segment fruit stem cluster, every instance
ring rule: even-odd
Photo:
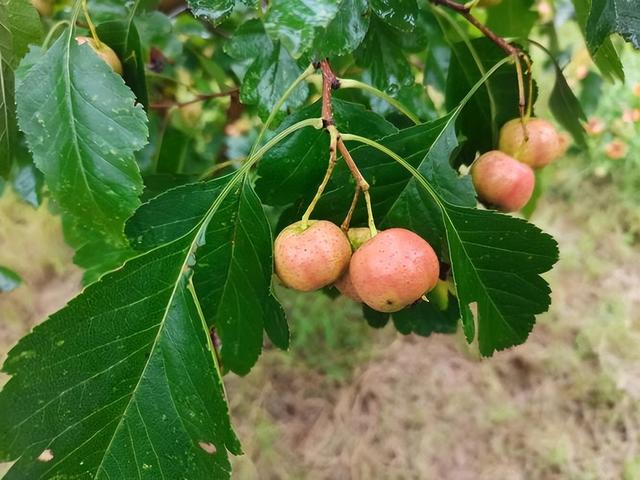
[[[337,151],[339,151],[356,183],[356,188],[354,198],[346,218],[342,225],[343,230],[348,230],[350,221],[356,206],[359,193],[362,192],[366,203],[368,219],[368,225],[372,237],[377,234],[368,184],[343,141],[334,121],[331,100],[333,91],[341,87],[341,82],[330,67],[329,62],[325,59],[314,65],[321,70],[323,83],[322,88],[322,116],[323,126],[330,134],[329,163],[326,173],[314,197],[302,218],[302,224],[305,228],[313,211],[324,191],[333,172],[337,159]]]

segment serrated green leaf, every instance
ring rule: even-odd
[[[223,366],[239,374],[245,375],[255,363],[262,349],[263,329],[273,332],[276,345],[287,345],[288,333],[282,333],[284,317],[282,309],[271,293],[272,261],[272,244],[269,224],[259,201],[250,184],[245,180],[229,192],[213,216],[210,226],[203,234],[197,254],[193,280],[207,323],[215,328],[222,344],[221,353]],[[127,231],[137,249],[146,249],[178,238],[193,229],[228,182],[228,176],[211,182],[180,187],[163,194],[141,208],[128,224]]]
[[[235,4],[235,0],[188,0],[189,7],[195,16],[203,17],[206,18],[215,24],[220,22],[226,18],[231,12]]]
[[[636,49],[640,49],[640,6],[637,1],[629,0],[591,0],[591,8],[586,24],[586,37],[589,50],[596,53],[602,44],[611,34],[616,33],[620,34],[625,40],[633,45]]]
[[[206,249],[215,250],[217,245],[206,246],[207,235],[228,227],[219,216],[238,188],[247,189],[246,170],[208,183],[181,187],[147,204],[131,224],[144,227],[136,237],[138,245],[150,247],[147,251],[131,259],[120,269],[106,275],[22,340],[11,352],[3,368],[12,377],[0,394],[0,409],[11,414],[0,416],[0,460],[18,459],[6,478],[73,476],[97,478],[136,478],[141,468],[160,478],[229,478],[230,470],[227,452],[240,454],[240,447],[230,425],[221,377],[206,323],[195,290],[191,285],[195,258]],[[190,202],[172,205],[171,212],[151,218],[146,214],[163,211],[169,200],[175,200],[177,195],[185,195]],[[185,221],[169,223],[172,212]],[[44,451],[48,462],[38,460]],[[271,296],[267,283],[265,300]]]
[[[326,27],[337,16],[339,0],[275,0],[270,2],[269,9],[264,19],[264,26],[266,31],[272,38],[281,42],[294,58],[298,58],[311,47],[318,29]]]
[[[6,267],[0,266],[0,293],[6,293],[10,292],[14,290],[21,285],[22,281],[21,277],[16,273],[12,270]]]
[[[370,27],[364,40],[358,49],[353,53],[358,65],[370,69],[373,84],[378,88],[393,93],[403,86],[411,85],[414,81],[410,65],[400,46],[399,33],[379,20],[372,19]]]
[[[610,38],[605,38],[596,51],[590,49],[590,53],[594,62],[604,77],[610,80],[617,78],[624,82],[625,77],[622,63]],[[586,39],[587,22],[591,5],[591,0],[572,0],[575,9],[577,20],[583,35]]]
[[[269,151],[260,162],[258,170],[259,178],[256,183],[256,190],[263,202],[272,205],[286,205],[314,193],[326,170],[329,157],[329,139],[326,132],[306,129],[295,133]],[[358,132],[373,138],[379,138],[397,131],[395,127],[377,115],[366,111],[362,106],[334,98],[332,102],[334,119],[338,128],[345,131]],[[298,121],[308,118],[317,118],[320,114],[321,106],[319,101],[314,104],[288,117],[279,128],[281,130]]]
[[[258,106],[258,112],[262,119],[266,119],[280,98],[291,83],[304,71],[278,41],[273,43],[265,33],[261,23],[256,20],[249,20],[240,26],[231,40],[225,44],[225,51],[231,56],[239,60],[253,59],[253,61],[244,75],[241,88],[241,101],[246,104]],[[293,92],[281,108],[283,112],[290,108],[300,107],[305,101],[308,95],[308,86],[303,82]]]
[[[527,37],[531,31],[538,18],[538,14],[535,10],[534,0],[507,0],[491,7],[488,11],[486,26],[498,35],[505,37],[514,37],[522,39]]]
[[[342,0],[338,8],[336,15],[326,27],[317,33],[314,43],[314,48],[317,58],[340,56],[345,55],[352,52],[360,45],[364,38],[369,27],[370,17],[368,13],[368,7],[367,0]]]
[[[504,349],[525,342],[535,322],[535,315],[547,311],[550,304],[550,288],[540,274],[550,270],[558,258],[557,244],[553,238],[526,221],[492,211],[471,209],[446,204],[443,212],[453,276],[462,310],[463,322],[468,333],[474,332],[474,318],[469,306],[477,304],[477,336],[481,355],[490,356],[495,351]]]
[[[372,10],[379,18],[389,25],[403,32],[412,32],[416,25],[416,19],[418,15],[418,6],[415,0],[370,0]]]
[[[86,45],[76,45],[72,32],[67,31],[35,63],[24,75],[17,89],[18,118],[20,127],[24,133],[37,166],[44,174],[49,189],[65,214],[73,217],[81,229],[103,237],[118,239],[123,238],[123,224],[139,204],[138,198],[142,190],[142,181],[133,154],[146,143],[147,134],[146,117],[141,105],[136,106],[133,95],[121,79]]]
[[[9,63],[0,50],[0,178],[7,178],[11,169],[15,146],[16,138],[16,125],[14,99],[14,73]]]
[[[387,324],[390,318],[390,315],[386,313],[376,311],[369,307],[365,304],[363,304],[362,307],[363,316],[369,325],[374,328],[384,328]]]
[[[100,39],[110,46],[116,53],[121,60],[123,67],[123,76],[126,82],[135,94],[137,101],[147,109],[149,102],[145,71],[145,66],[146,62],[143,53],[139,35],[133,16],[129,20],[119,20],[107,22],[98,25],[97,29]]]

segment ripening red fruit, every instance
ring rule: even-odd
[[[514,159],[505,153],[493,150],[482,155],[472,164],[471,172],[473,183],[479,198],[484,203],[491,205],[504,212],[510,212],[519,210],[528,202],[532,195],[535,183],[535,176],[533,171],[529,166]]]
[[[413,232],[400,228],[393,228],[381,232],[361,246],[353,255],[349,269],[350,280],[362,301],[375,310],[383,312],[396,312],[418,300],[436,285],[439,277],[439,264],[437,256],[429,243]]]
[[[343,275],[335,282],[335,286],[341,294],[350,298],[359,303],[363,302],[361,298],[354,287],[350,277],[349,268],[347,268]],[[347,235],[351,245],[352,250],[355,251],[366,242],[371,239],[371,232],[369,228],[357,227],[359,228],[350,228]]]
[[[123,71],[122,65],[114,50],[104,43],[97,44],[93,38],[82,36],[76,37],[78,45],[88,44],[112,69],[116,74],[122,75]]]
[[[516,118],[505,123],[500,131],[499,138],[499,150],[521,162],[525,163],[533,168],[539,168],[544,166],[556,159],[561,149],[558,132],[550,122],[539,118],[530,118],[526,123],[528,138],[526,142],[522,124],[520,119]]]
[[[300,291],[311,291],[319,289],[335,282],[348,267],[351,256],[351,248],[347,237],[340,228],[331,222],[322,220],[318,221],[310,220],[306,229],[300,221],[286,227],[278,236],[275,241],[274,250],[275,270],[277,275],[285,286]]]

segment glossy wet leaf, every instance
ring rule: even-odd
[[[415,0],[371,0],[370,2],[372,11],[382,20],[389,25],[404,32],[412,32],[415,27],[418,14],[418,6]]]
[[[235,4],[235,0],[188,0],[189,6],[194,15],[208,19],[214,23],[218,23],[227,17],[231,12]]]
[[[86,45],[78,46],[70,32],[63,34],[45,53],[39,55],[32,66],[24,74],[17,89],[18,119],[38,168],[44,173],[48,187],[64,213],[74,218],[82,230],[115,239],[122,238],[124,222],[139,204],[138,198],[142,190],[142,181],[133,154],[146,143],[147,134],[146,117],[140,104],[136,106],[134,96],[121,79]]]
[[[264,19],[264,26],[267,33],[275,40],[279,40],[282,44],[294,58],[298,58],[311,47],[318,29],[323,28],[330,24],[338,12],[339,0],[275,0],[270,3],[268,11]]]
[[[363,40],[369,27],[370,16],[368,10],[368,5],[366,0],[342,0],[334,17],[326,27],[316,34],[314,45],[314,51],[319,58],[345,55],[355,50]]]

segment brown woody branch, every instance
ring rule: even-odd
[[[236,88],[231,90],[223,92],[203,94],[198,95],[193,99],[188,101],[182,102],[178,102],[174,101],[170,102],[161,102],[149,104],[151,109],[157,109],[182,108],[196,103],[205,101],[210,99],[223,97],[230,96],[232,97],[238,94],[239,90],[240,89]]]

